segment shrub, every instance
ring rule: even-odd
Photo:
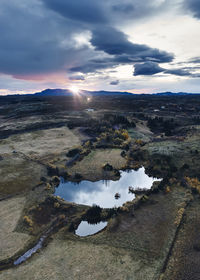
[[[126,156],[126,152],[124,151],[122,151],[121,154],[122,157],[125,157]]]
[[[177,215],[175,219],[175,222],[173,222],[177,225],[179,225],[182,219],[184,212],[184,208],[180,208],[178,211]]]
[[[66,155],[68,157],[73,157],[77,154],[80,153],[80,149],[79,148],[75,148],[69,151],[68,152]]]
[[[60,203],[58,202],[54,202],[54,208],[59,208],[60,207]]]
[[[141,139],[137,139],[136,141],[135,139],[135,143],[138,145],[142,146],[144,143]]]
[[[121,134],[124,139],[125,140],[126,140],[130,137],[129,136],[127,131],[123,131],[122,134]]]
[[[58,184],[60,183],[60,178],[57,176],[53,176],[52,179],[53,183]]]
[[[107,164],[104,164],[102,168],[106,171],[112,171],[113,169],[112,165],[108,164],[110,163],[105,163]]]
[[[185,179],[188,184],[191,188],[193,190],[200,194],[200,180],[199,182],[198,178],[195,178],[185,177]]]
[[[33,222],[29,216],[25,216],[24,215],[23,220],[27,226],[28,225],[30,227],[34,226],[33,225]]]
[[[59,174],[59,170],[58,169],[55,165],[51,164],[49,164],[47,168],[48,174],[49,176],[58,175]]]
[[[189,169],[189,165],[185,163],[181,168],[182,169]]]
[[[46,190],[50,190],[51,189],[51,185],[48,183],[46,184],[44,189]]]
[[[101,221],[101,214],[102,210],[100,206],[94,205],[89,209],[88,209],[85,215],[85,217],[88,222],[89,223],[93,224],[98,223]]]
[[[79,173],[75,173],[74,178],[78,180],[82,179],[82,175]]]

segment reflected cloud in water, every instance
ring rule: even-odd
[[[75,232],[75,234],[82,237],[95,234],[96,233],[100,231],[107,226],[107,222],[102,222],[95,224],[90,224],[86,221],[82,221],[78,227],[78,228]]]
[[[129,187],[138,188],[143,188],[150,189],[154,181],[161,180],[156,178],[150,177],[147,174],[146,176],[144,166],[137,171],[131,170],[129,172],[125,171],[120,172],[121,176],[119,180],[115,181],[110,180],[106,181],[102,180],[94,182],[84,180],[77,184],[73,182],[68,181],[64,182],[63,179],[56,189],[54,195],[59,196],[67,201],[74,202],[78,204],[82,204],[91,206],[94,204],[98,205],[103,208],[107,208],[118,207],[127,201],[133,200],[135,196],[131,193],[129,193]],[[115,197],[116,192],[120,194],[120,196],[117,200]]]

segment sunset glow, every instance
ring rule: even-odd
[[[76,95],[79,94],[79,88],[75,85],[74,85],[69,88],[72,93]]]

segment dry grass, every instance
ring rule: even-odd
[[[27,160],[22,157],[12,154],[14,155],[4,155],[3,160],[0,161],[0,175],[1,179],[0,184],[0,196],[4,196],[12,194],[13,195],[19,192],[21,192],[25,190],[29,190],[39,183],[40,181],[40,177],[42,176],[46,176],[46,168],[39,164],[35,162]]]
[[[24,206],[25,201],[25,197],[18,197],[10,199],[2,201],[1,200],[0,207],[0,241],[1,239],[0,246],[0,259],[2,260],[11,256],[15,254],[18,250],[23,248],[23,247],[29,239],[29,237],[27,234],[15,232],[15,228],[19,219]]]
[[[11,136],[4,140],[0,140],[0,154],[10,153],[14,150],[18,152],[22,152],[24,154],[33,158],[42,158],[48,156],[52,154],[57,155],[62,153],[68,151],[68,149],[75,145],[79,145],[80,141],[78,137],[70,130],[66,127],[57,128],[41,130],[29,133],[25,133],[17,135]]]
[[[103,173],[102,166],[107,163],[108,163],[114,167],[112,168],[119,169],[120,169],[125,165],[126,161],[125,159],[121,157],[121,150],[119,149],[98,149],[100,150],[95,150],[93,151],[81,161],[76,163],[69,171],[70,173],[74,174],[77,172],[84,176],[84,178],[86,178],[90,180],[93,180],[102,179],[102,171]]]

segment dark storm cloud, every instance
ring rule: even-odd
[[[112,81],[111,80],[110,85],[118,85],[119,84],[119,80],[114,80],[116,81]]]
[[[91,40],[92,45],[94,46],[96,50],[103,51],[110,55],[114,55],[119,56],[119,60],[123,61],[124,58],[125,63],[133,61],[138,61],[138,59],[145,60],[151,60],[151,58],[161,63],[164,62],[171,62],[173,59],[173,55],[166,52],[151,48],[145,45],[139,44],[135,44],[129,41],[127,36],[123,32],[119,31],[112,27],[105,26],[105,27],[96,28],[93,32]],[[117,56],[114,60],[117,61]]]
[[[103,63],[94,62],[90,61],[92,62],[86,63],[84,64],[79,66],[73,67],[69,69],[72,72],[78,72],[86,74],[86,73],[90,73],[97,72],[99,70],[105,69],[108,68],[113,67],[113,64],[105,63],[107,62]]]
[[[66,62],[71,63],[74,61],[73,56],[78,55],[77,51],[69,40],[66,46],[65,42],[75,31],[78,32],[79,28],[75,25],[70,25],[69,21],[66,25],[66,20],[62,19],[54,13],[50,11],[44,11],[42,6],[39,1],[32,1],[19,0],[21,1],[13,0],[8,1],[4,0],[1,0],[0,21],[0,72],[15,75],[28,75],[45,73],[58,71],[64,68]]]
[[[138,62],[145,62],[149,61],[150,63],[154,61],[161,63],[171,62],[173,59],[173,54],[168,53],[154,48],[151,48],[146,45],[139,44],[135,44],[129,41],[127,36],[123,32],[119,31],[112,27],[108,26],[102,26],[98,28],[97,27],[92,30],[92,36],[90,41],[95,50],[99,52],[103,52],[107,55],[100,55],[103,57],[94,59],[90,59],[87,63],[78,65],[70,68],[71,72],[76,72],[89,73],[97,71],[101,69],[112,68],[121,65],[129,64],[133,65],[133,63]]]
[[[188,71],[184,69],[172,69],[170,70],[165,70],[164,73],[169,74],[180,76],[192,76],[192,74]]]
[[[143,75],[153,75],[164,71],[165,69],[160,67],[157,63],[153,62],[146,62],[142,64],[135,64],[134,67],[134,76]]]
[[[163,5],[155,5],[156,1],[152,1],[148,2],[143,0],[124,0],[123,3],[118,0],[97,1],[91,0],[19,0],[1,0],[0,21],[0,73],[9,74],[19,78],[31,78],[31,76],[59,72],[64,72],[68,71],[84,73],[91,73],[105,69],[112,69],[120,65],[132,65],[137,62],[153,64],[155,72],[155,63],[171,62],[174,57],[172,54],[141,44],[136,44],[130,41],[125,34],[117,29],[117,23],[122,23],[128,19],[134,19],[141,18],[158,9],[163,10]],[[91,36],[90,42],[92,46],[86,45],[77,46],[73,36],[85,32],[89,32]]]
[[[185,68],[173,69],[167,69],[160,67],[157,63],[153,62],[146,62],[144,63],[138,63],[134,65],[134,76],[145,75],[153,75],[159,73],[169,74],[179,76],[186,76],[195,78],[200,76],[199,75],[199,74],[192,73]]]
[[[43,0],[44,3],[50,8],[55,11],[59,13],[63,16],[70,19],[87,23],[98,23],[107,22],[107,21],[101,1],[87,0]]]
[[[184,0],[183,4],[185,9],[190,11],[194,16],[195,17],[200,19],[200,1],[198,0]]]
[[[49,8],[55,11],[60,14],[64,17],[87,24],[111,24],[118,22],[122,23],[128,20],[136,20],[136,19],[150,16],[153,14],[164,11],[168,5],[166,0],[159,4],[157,0],[148,1],[144,0],[123,0],[123,4],[121,0],[73,0],[42,0],[45,5]],[[123,16],[123,18],[119,18],[119,16]]]
[[[135,9],[133,4],[129,3],[124,3],[126,4],[120,3],[122,4],[116,4],[112,6],[111,5],[111,9],[115,12],[123,13],[128,14],[126,13],[130,14],[128,13],[133,13],[133,12]]]

